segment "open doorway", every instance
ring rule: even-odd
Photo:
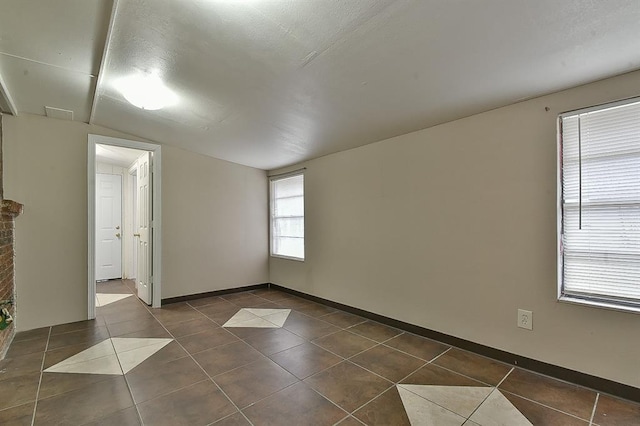
[[[123,289],[127,287],[145,303],[154,307],[160,307],[161,249],[160,191],[161,185],[161,150],[159,145],[131,141],[89,134],[88,155],[88,253],[88,319],[95,318],[95,307],[101,303],[100,295],[106,300],[112,298],[96,291],[98,281],[101,289],[119,286]]]

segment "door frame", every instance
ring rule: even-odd
[[[130,187],[128,190],[130,193],[130,198],[129,200],[131,217],[130,218],[130,226],[133,230],[137,229],[137,193],[136,195],[137,187],[137,168],[135,162],[127,171]],[[132,237],[124,242],[129,243],[129,249],[131,252],[131,268],[128,275],[128,279],[137,278],[132,276],[137,274],[137,243],[134,237]],[[135,287],[137,291],[137,282],[136,280]],[[125,209],[125,214],[128,213]]]
[[[152,186],[152,207],[153,211],[152,230],[152,278],[152,308],[159,308],[161,304],[162,264],[162,235],[161,182],[161,146],[157,144],[147,143],[97,135],[89,134],[88,139],[87,169],[88,207],[88,260],[87,264],[88,270],[88,319],[95,319],[95,304],[96,287],[95,258],[96,203],[95,199],[96,193],[96,145],[100,144],[149,151],[153,153],[152,171],[153,175]]]

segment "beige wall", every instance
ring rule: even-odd
[[[266,172],[170,147],[163,148],[163,251],[163,298],[171,297],[268,282],[268,200]]]
[[[513,105],[406,135],[306,162],[306,262],[270,259],[270,282],[503,350],[635,386],[640,386],[640,338],[640,315],[560,303],[556,301],[556,123],[557,113],[640,94],[640,71],[604,81]],[[516,328],[517,308],[533,310],[534,331]]]
[[[3,116],[5,197],[25,204],[24,213],[16,220],[16,281],[19,312],[16,323],[19,330],[86,319],[87,305],[87,137],[89,133],[131,139],[135,138],[100,127],[24,114],[17,117]],[[266,179],[263,171],[233,164],[163,145],[163,298],[266,282],[268,278],[267,243]]]

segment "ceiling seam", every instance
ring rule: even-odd
[[[87,73],[83,71],[77,70],[54,64],[52,64],[24,57],[19,56],[4,52],[0,52],[0,55],[2,55],[22,60],[29,62],[36,63],[41,65],[53,67],[59,69],[88,76],[95,79],[96,76],[90,73]]]
[[[111,14],[104,47],[98,72],[97,80],[94,91],[88,124],[93,124],[94,120],[98,97],[99,88],[103,82],[109,48],[112,37],[118,5],[118,0],[113,0]]]
[[[401,0],[394,0],[394,1],[385,6],[381,9],[365,19],[352,28],[343,32],[329,42],[326,47],[318,51],[311,52],[307,57],[303,58],[301,68],[305,68],[312,62],[322,56],[342,41],[346,39],[370,22],[390,9],[398,4]]]
[[[8,87],[0,74],[0,96],[6,103],[12,115],[18,116],[18,110],[16,105],[9,91]]]

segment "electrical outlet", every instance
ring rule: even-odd
[[[533,320],[533,316],[532,311],[522,310],[524,309],[518,309],[518,313],[517,324],[518,327],[530,330],[532,330]]]

